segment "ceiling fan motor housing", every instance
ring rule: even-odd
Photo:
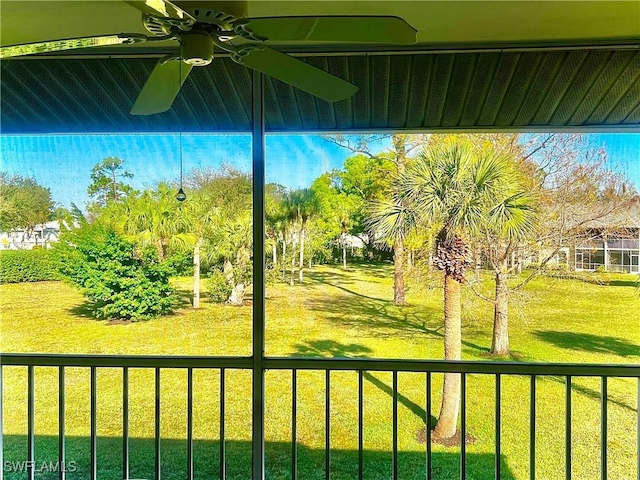
[[[195,66],[205,66],[211,63],[213,59],[213,53],[214,43],[212,37],[206,31],[191,31],[181,36],[181,58],[186,63]]]

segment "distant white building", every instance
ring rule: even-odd
[[[37,246],[50,249],[51,243],[58,241],[60,234],[60,221],[50,221],[35,228],[30,232],[23,229],[16,229],[10,232],[0,232],[0,250],[30,250]]]

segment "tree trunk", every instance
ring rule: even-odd
[[[232,288],[234,287],[235,283],[233,268],[233,264],[231,262],[228,258],[225,258],[223,264],[223,274],[225,278],[228,285]]]
[[[299,283],[303,282],[304,257],[304,243],[305,225],[303,221],[302,226],[300,232],[300,245],[299,268]]]
[[[272,245],[272,257],[274,268],[276,268],[277,264],[277,242],[275,239]]]
[[[245,290],[246,292],[246,285],[242,283],[233,286],[231,294],[228,300],[228,304],[239,306],[243,305]]]
[[[294,286],[295,270],[295,243],[292,235],[292,256],[291,263],[290,282],[290,286]]]
[[[283,263],[282,268],[282,281],[285,282],[286,276],[286,238],[283,237],[282,246],[282,259]]]
[[[193,263],[194,267],[193,282],[193,308],[197,310],[200,306],[200,250],[202,242],[200,237],[196,242],[193,253]]]
[[[461,360],[461,284],[449,274],[445,273],[444,296],[444,340],[445,360]],[[445,373],[441,406],[439,417],[433,433],[435,438],[443,439],[452,437],[456,432],[459,409],[461,387],[460,382],[460,374],[450,373]]]
[[[394,303],[397,305],[406,305],[405,295],[404,274],[404,243],[402,239],[397,239],[394,243]]]
[[[494,320],[492,346],[490,352],[494,355],[509,355],[510,351],[509,344],[508,321],[508,308],[510,292],[506,280],[506,275],[499,271],[495,276],[495,291]]]
[[[346,270],[347,268],[347,256],[346,245],[347,244],[343,243],[343,269]]]

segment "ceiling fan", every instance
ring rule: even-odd
[[[142,12],[142,23],[151,36],[136,33],[108,35],[48,41],[0,48],[0,58],[5,58],[81,48],[173,40],[180,44],[179,53],[165,57],[158,62],[132,107],[131,115],[151,115],[169,110],[181,87],[193,67],[205,66],[213,62],[214,46],[229,53],[233,61],[271,76],[329,102],[344,100],[357,92],[358,87],[321,69],[266,46],[270,42],[325,42],[391,44],[412,44],[416,42],[416,30],[401,18],[392,16],[306,16],[247,18],[246,1],[182,1],[174,3],[167,0],[122,0]]]

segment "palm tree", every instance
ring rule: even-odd
[[[501,231],[519,226],[523,216],[517,214],[520,204],[507,202],[517,178],[512,160],[508,157],[488,152],[480,153],[472,144],[450,141],[423,151],[397,178],[395,193],[391,201],[374,204],[369,224],[373,235],[392,240],[398,238],[402,239],[414,228],[426,225],[437,225],[435,266],[444,271],[444,352],[446,360],[461,360],[461,291],[465,273],[471,265],[468,241],[472,236],[491,231]],[[433,434],[434,439],[452,438],[456,432],[460,398],[460,375],[447,373],[444,379],[442,400],[439,418]]]
[[[507,279],[517,265],[509,266],[508,261],[520,243],[529,235],[533,233],[537,216],[534,198],[523,190],[515,181],[510,192],[506,192],[507,197],[494,213],[499,216],[502,227],[487,232],[486,237],[489,245],[488,252],[488,257],[494,272],[495,296],[491,302],[494,306],[494,321],[490,354],[498,356],[506,356],[510,354],[508,322],[508,310],[511,291]]]
[[[235,217],[222,220],[217,227],[213,239],[213,254],[223,261],[223,273],[231,290],[230,296],[226,301],[233,305],[242,305],[246,291],[252,280],[251,249],[252,251],[252,216],[251,211],[245,211]]]
[[[320,205],[318,199],[315,194],[311,189],[306,188],[293,191],[290,193],[285,202],[289,218],[293,219],[294,224],[299,222],[300,227],[299,234],[299,283],[303,282],[304,254],[304,248],[307,222],[320,211]],[[292,282],[293,280],[293,272],[294,258],[292,261]],[[294,248],[293,256],[295,257],[295,245],[292,245]]]
[[[194,267],[193,280],[193,296],[192,305],[195,310],[200,307],[200,281],[201,259],[201,250],[207,236],[211,235],[220,221],[219,214],[219,209],[215,207],[213,198],[206,193],[198,192],[189,196],[186,202],[181,205],[182,213],[182,224],[183,232],[178,238],[185,244],[193,247],[193,263]]]
[[[143,245],[153,245],[160,259],[165,260],[170,245],[174,243],[181,228],[181,218],[179,208],[174,196],[175,192],[166,182],[160,182],[154,190],[147,190],[140,194],[136,192],[130,192],[124,197],[120,197],[119,202],[113,202],[102,209],[100,219],[133,241]]]

